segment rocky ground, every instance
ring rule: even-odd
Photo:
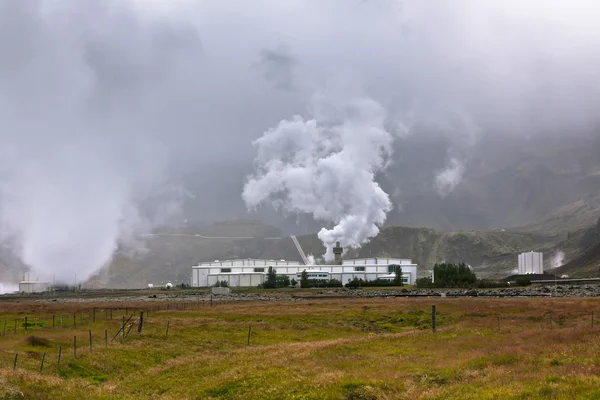
[[[385,289],[374,290],[370,289],[316,289],[312,291],[278,292],[261,292],[247,293],[234,291],[228,295],[213,295],[212,299],[216,302],[229,301],[297,301],[318,299],[339,298],[420,297],[562,297],[600,297],[600,284],[582,284],[580,285],[556,285],[487,289],[399,289],[395,290]],[[20,296],[0,296],[0,300],[21,300],[41,302],[60,302],[64,303],[79,302],[101,303],[140,302],[190,301],[211,302],[211,294],[205,289],[197,292],[192,291],[164,292],[149,294],[140,292],[122,293],[101,293],[87,292],[81,295],[71,294],[66,296],[47,294]]]

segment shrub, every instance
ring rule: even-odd
[[[47,339],[42,337],[36,336],[28,336],[26,339],[27,344],[31,346],[36,346],[49,347],[49,344],[51,342]]]

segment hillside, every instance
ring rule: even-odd
[[[191,266],[199,262],[238,258],[257,258],[301,260],[290,237],[277,238],[277,229],[256,222],[239,220],[198,229],[195,233],[164,233],[143,238],[147,251],[128,254],[123,251],[118,253],[113,261],[89,281],[88,285],[116,287],[141,287],[148,283],[163,284],[170,280],[174,284],[190,282]],[[480,276],[499,277],[508,275],[516,266],[517,254],[522,251],[537,250],[551,251],[555,238],[519,232],[468,231],[448,232],[425,228],[403,227],[388,227],[363,248],[350,250],[345,257],[376,257],[391,256],[409,258],[420,265],[420,273],[424,274],[436,262],[442,261],[455,262],[463,261],[471,265]],[[319,258],[325,250],[315,234],[297,237],[305,252]],[[219,236],[219,238],[210,238],[206,236]]]
[[[580,250],[576,252],[564,265],[557,269],[557,274],[566,274],[572,277],[598,277],[600,273],[600,218],[598,218],[596,224],[585,230],[579,232],[571,237],[570,241],[575,243],[570,247],[578,247]]]

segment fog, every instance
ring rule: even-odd
[[[314,110],[315,94],[338,99],[364,99],[383,108],[385,131],[394,137],[394,149],[404,149],[415,136],[433,134],[445,140],[442,164],[434,169],[427,184],[443,198],[463,180],[474,150],[486,135],[499,135],[516,140],[534,135],[588,134],[598,127],[600,36],[600,8],[594,1],[453,1],[331,0],[327,2],[259,0],[255,2],[106,0],[1,1],[0,7],[0,232],[4,238],[16,241],[21,259],[36,270],[70,282],[75,271],[81,280],[109,261],[118,243],[135,244],[135,235],[166,223],[177,225],[188,219],[200,221],[207,215],[223,217],[247,215],[241,196],[246,177],[256,172],[252,163],[258,153],[251,143],[293,116],[329,123],[331,111]],[[365,167],[373,174],[396,162],[391,150],[379,168]],[[400,200],[409,189],[404,181],[393,181]]]

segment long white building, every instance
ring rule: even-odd
[[[543,259],[543,253],[539,252],[532,252],[522,253],[518,256],[518,275],[533,274],[544,274]]]
[[[192,267],[192,286],[199,287],[213,286],[217,281],[227,281],[230,287],[243,286],[256,286],[263,283],[266,279],[268,268],[273,267],[278,275],[287,275],[291,279],[300,280],[301,273],[306,270],[309,275],[309,279],[335,279],[340,281],[344,284],[355,278],[366,280],[386,279],[391,280],[395,277],[395,265],[400,265],[402,269],[402,277],[404,284],[414,284],[417,278],[417,265],[412,263],[411,259],[387,258],[366,258],[358,259],[340,260],[341,264],[325,265],[307,265],[294,261],[254,259],[243,259],[207,262]]]

